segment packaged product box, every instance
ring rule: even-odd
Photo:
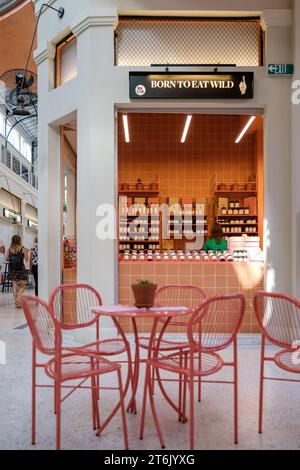
[[[257,198],[255,197],[249,197],[244,199],[244,207],[249,207],[249,215],[257,216]]]
[[[182,205],[192,205],[193,203],[193,198],[191,197],[182,197]]]
[[[172,205],[179,204],[180,202],[180,198],[177,196],[170,196],[169,199],[169,203],[170,207]]]
[[[222,215],[222,209],[224,206],[227,210],[228,208],[228,198],[221,197],[217,197],[216,199],[215,206],[215,213],[218,217],[218,215]]]
[[[208,198],[206,197],[204,198],[196,198],[196,205],[202,205],[203,207],[203,215],[207,215],[208,211]]]
[[[148,205],[159,204],[159,198],[148,198]]]
[[[174,240],[163,240],[162,246],[163,250],[170,250],[174,249]]]
[[[136,197],[135,199],[134,197],[134,203],[137,204],[144,204],[146,203],[146,199],[144,198],[140,198]]]

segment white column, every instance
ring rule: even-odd
[[[116,198],[117,176],[115,148],[114,87],[114,26],[117,16],[115,10],[103,10],[103,16],[97,8],[97,16],[90,16],[78,24],[73,30],[78,37],[78,62],[79,66],[78,81],[79,99],[77,121],[77,139],[78,143],[77,164],[77,218],[78,260],[78,282],[85,282],[95,287],[101,294],[104,303],[109,304],[116,302],[117,298],[117,267],[116,244],[115,240],[99,240],[96,234],[96,227],[100,219],[96,215],[99,205],[108,204],[115,206]],[[107,327],[110,322],[105,322]]]
[[[264,226],[266,254],[266,274],[265,288],[269,291],[279,291],[287,293],[291,293],[291,258],[290,241],[291,219],[290,205],[291,201],[290,186],[291,182],[290,173],[290,128],[291,124],[290,113],[290,94],[291,78],[268,77],[266,81],[266,88],[265,92],[267,105],[265,109],[264,156],[265,161],[264,208]],[[290,63],[291,59],[290,53],[291,47],[291,20],[292,16],[290,10],[284,11],[270,10],[264,13],[262,24],[266,31],[267,44],[266,55],[266,65],[271,64]]]
[[[291,245],[292,253],[292,293],[298,298],[300,298],[300,131],[299,133],[300,127],[300,1],[296,0],[294,4],[294,62],[295,67],[294,82],[298,81],[297,90],[292,90],[293,95],[294,93],[292,108],[292,152],[291,156],[292,194],[291,208],[292,212],[292,223],[291,227],[292,241]]]
[[[60,257],[61,247],[61,199],[60,176],[60,135],[59,128],[49,127],[47,114],[48,106],[49,62],[48,52],[44,51],[42,55],[35,58],[38,65],[39,82],[38,80],[39,110],[38,132],[39,150],[38,174],[39,176],[39,205],[38,203],[39,214],[39,294],[43,299],[48,300],[50,293],[57,285],[61,283],[61,261]]]

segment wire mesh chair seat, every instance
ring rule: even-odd
[[[119,338],[113,338],[111,339],[102,340],[80,346],[80,350],[83,350],[104,356],[112,356],[121,354],[127,351],[123,341]],[[72,350],[76,351],[76,347],[72,348]]]
[[[178,374],[180,384],[188,385],[190,397],[190,448],[194,450],[194,385],[201,378],[216,373],[221,370],[223,366],[233,367],[233,380],[216,380],[212,382],[230,384],[234,385],[234,442],[238,444],[238,365],[237,334],[239,330],[244,316],[245,306],[245,297],[240,293],[213,297],[206,299],[191,316],[185,331],[187,336],[188,348],[184,348],[173,354],[165,355],[158,347],[146,361],[146,374],[140,432],[140,438],[143,439],[144,433],[147,398],[149,397],[152,414],[161,446],[164,449],[165,444],[155,407],[151,382],[151,370],[155,370],[159,381],[159,373],[161,369]],[[233,344],[233,361],[225,362],[217,352],[226,349]],[[164,393],[164,389],[160,387],[164,396],[168,401],[168,396]],[[179,386],[179,395],[182,396],[182,390]],[[183,399],[184,407],[186,400],[185,395]],[[179,421],[181,417],[179,413]]]
[[[201,376],[207,376],[213,374],[217,372],[222,368],[224,363],[223,360],[217,353],[212,352],[210,353],[197,353],[193,354],[193,376],[197,377]],[[182,360],[182,356],[178,354],[173,354],[157,358],[156,360],[148,360],[149,364],[158,368],[162,369],[178,374],[190,375],[191,373],[189,351],[185,351],[187,357],[185,357],[185,361]],[[184,368],[184,361],[187,364]],[[200,368],[199,365],[199,359],[200,361]]]
[[[300,349],[296,350],[283,350],[279,352],[274,355],[274,361],[276,365],[286,371],[300,374]]]
[[[261,332],[260,382],[259,403],[259,433],[262,433],[263,417],[264,383],[265,380],[274,380],[300,382],[300,380],[292,379],[281,377],[270,377],[265,375],[265,363],[266,361],[275,363],[282,370],[293,373],[300,373],[300,350],[299,346],[300,334],[300,302],[296,299],[288,295],[279,293],[270,293],[262,291],[258,291],[254,298],[254,310]],[[266,355],[265,350],[266,340],[282,349],[271,357]]]
[[[99,377],[104,374],[116,372],[117,378],[117,385],[110,388],[119,392],[119,406],[113,410],[102,426],[102,431],[107,425],[120,407],[122,418],[123,432],[125,448],[128,449],[128,439],[124,400],[124,394],[121,375],[121,366],[115,362],[111,362],[95,353],[78,348],[74,351],[68,348],[63,348],[62,341],[62,328],[50,306],[40,298],[31,296],[23,296],[20,301],[33,339],[32,356],[32,444],[36,444],[36,391],[38,387],[46,388],[50,387],[54,388],[54,408],[56,416],[56,449],[59,450],[61,446],[61,404],[78,389],[90,389],[91,395],[93,429],[100,428],[100,420],[97,396],[99,392]],[[53,380],[53,385],[37,384],[37,368],[44,371],[47,376]],[[37,351],[52,358],[46,364],[37,362]],[[62,385],[65,381],[80,381],[76,384]],[[69,390],[66,396],[62,398],[62,391],[65,387]],[[90,378],[90,385],[85,383]]]
[[[186,347],[190,346],[188,342],[179,342],[174,340],[170,340],[162,339],[159,343],[159,350],[162,351],[169,351],[188,348]],[[148,336],[143,336],[139,338],[139,346],[143,349],[147,350],[149,349],[149,345],[150,337]],[[152,348],[153,349],[157,349],[157,342],[155,342]]]
[[[61,366],[60,377],[61,381],[81,379],[104,374],[109,372],[118,371],[121,367],[119,364],[110,362],[96,355],[91,354],[87,356],[83,355],[76,355],[76,353],[70,353],[61,355]],[[49,361],[45,366],[45,371],[48,376],[53,379],[58,379],[58,374],[56,365],[57,361],[55,357]],[[85,349],[82,353],[86,354]]]

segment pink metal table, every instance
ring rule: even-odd
[[[139,376],[140,357],[139,344],[139,334],[136,319],[147,318],[153,319],[153,325],[149,341],[148,356],[149,360],[155,348],[156,332],[158,323],[163,321],[164,325],[160,333],[158,343],[161,337],[172,317],[177,316],[175,317],[191,314],[192,310],[185,307],[170,307],[166,306],[162,307],[156,307],[149,309],[139,309],[134,307],[119,305],[113,305],[111,306],[100,306],[91,309],[93,313],[100,316],[107,316],[111,317],[126,347],[128,362],[130,365],[132,361],[130,345],[119,321],[121,318],[126,318],[131,320],[133,327],[135,346],[135,353],[133,377],[131,377],[130,371],[130,367],[128,367],[128,374],[126,383],[124,389],[124,397],[127,393],[131,382],[132,385],[132,393],[127,410],[136,414],[137,410],[136,405],[136,394],[138,386]],[[113,415],[117,412],[119,405],[113,410]],[[101,434],[101,429],[97,432]],[[100,427],[104,427],[105,423]],[[111,419],[111,414],[109,419]]]

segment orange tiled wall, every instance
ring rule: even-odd
[[[151,182],[158,175],[161,185],[160,196],[164,198],[170,196],[209,197],[209,216],[213,215],[213,200],[211,192],[211,182],[213,177],[217,172],[219,180],[239,181],[248,180],[248,176],[256,174],[256,160],[255,135],[247,135],[240,144],[235,144],[235,140],[247,121],[247,116],[223,115],[194,115],[192,121],[188,136],[185,144],[180,143],[186,117],[182,114],[142,114],[134,113],[128,115],[131,143],[125,143],[122,121],[122,116],[119,116],[119,182],[135,182],[139,177],[145,182]]]
[[[256,291],[264,288],[264,264],[260,262],[240,263],[201,263],[193,262],[145,263],[140,262],[136,263],[126,262],[119,263],[119,301],[121,304],[130,305],[134,304],[134,299],[132,294],[131,285],[139,279],[144,278],[156,283],[161,287],[168,284],[195,285],[203,288],[207,296],[240,292],[244,294],[246,301],[246,307],[244,320],[241,328],[241,332],[246,333],[253,333],[258,331],[258,327],[253,310],[252,302]],[[152,320],[144,319],[139,325],[141,332],[149,332],[152,324]],[[124,320],[123,325],[127,331],[132,331],[130,321]],[[176,332],[179,331],[177,326],[175,328]]]

